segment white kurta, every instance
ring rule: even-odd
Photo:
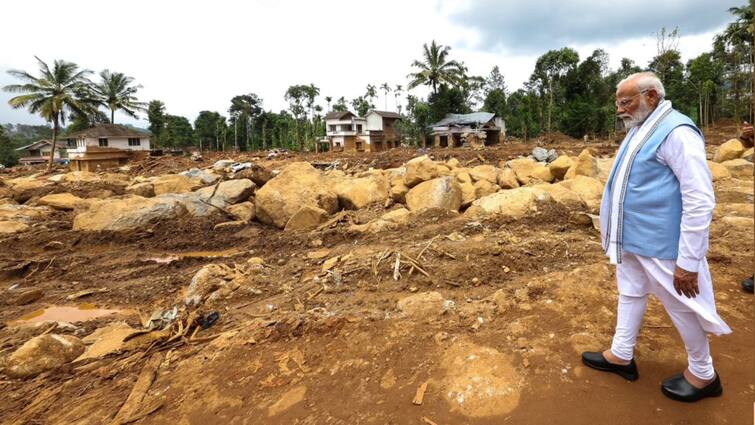
[[[716,312],[712,282],[705,257],[708,247],[708,234],[713,212],[715,201],[710,171],[707,166],[704,143],[699,134],[689,127],[682,126],[673,130],[659,148],[656,155],[659,162],[669,166],[679,182],[682,199],[682,213],[678,257],[676,261],[644,257],[624,252],[624,255],[636,256],[645,269],[645,275],[634,279],[618,279],[619,293],[631,296],[640,296],[655,292],[648,285],[658,284],[698,315],[701,326],[705,331],[717,334],[726,334],[732,331]],[[700,294],[694,298],[678,295],[673,285],[673,273],[676,265],[687,271],[698,272],[698,282]],[[601,206],[602,220],[616,218],[607,216],[611,200],[603,198]],[[631,143],[643,129],[644,123],[626,143]],[[670,107],[670,101],[667,106],[662,103],[654,113],[663,106]],[[625,164],[616,164],[619,168]],[[613,264],[617,259],[611,258]],[[649,275],[654,279],[646,279]]]

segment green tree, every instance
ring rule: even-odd
[[[348,106],[344,97],[343,96],[339,98],[338,98],[336,102],[333,106],[333,111],[344,112],[348,110]]]
[[[369,100],[370,106],[371,104],[374,109],[374,100],[377,96],[377,89],[374,85],[368,84],[366,87],[365,98]]]
[[[403,86],[399,84],[397,84],[394,89],[395,104],[396,106],[397,111],[401,116],[402,110],[402,106],[400,102],[401,94],[403,91]]]
[[[181,147],[186,147],[191,146],[194,138],[192,126],[187,118],[181,116],[167,115],[165,117],[166,123],[162,140],[164,146],[172,147],[176,148]]]
[[[429,47],[426,43],[423,46],[423,59],[414,61],[411,66],[418,70],[407,75],[411,80],[407,89],[412,89],[421,85],[431,86],[433,94],[437,94],[438,86],[442,84],[457,85],[465,73],[465,69],[462,64],[454,60],[448,60],[448,56],[451,48],[447,46],[436,44],[434,39]]]
[[[225,118],[217,112],[201,111],[195,120],[194,125],[194,135],[199,144],[200,150],[211,148],[214,142],[216,151],[221,151],[220,143],[226,127]]]
[[[284,96],[285,100],[289,103],[289,109],[295,119],[296,140],[297,140],[300,150],[303,150],[304,146],[304,140],[300,131],[300,126],[302,117],[306,117],[306,110],[305,108],[308,96],[309,87],[305,85],[293,85],[288,88]]]
[[[166,125],[165,104],[159,100],[153,100],[149,102],[147,110],[147,116],[150,124],[149,129],[152,134],[156,146],[161,146],[163,132]]]
[[[114,116],[116,111],[120,111],[133,118],[138,119],[137,112],[146,110],[146,104],[138,101],[136,94],[141,85],[134,85],[134,79],[122,73],[110,71],[106,69],[100,72],[100,81],[92,86],[97,99],[101,102],[101,104],[110,110],[110,122],[114,124]]]
[[[510,95],[507,100],[507,132],[514,136],[523,138],[525,141],[540,132],[540,127],[538,119],[538,95],[530,86],[525,89],[520,89]]]
[[[469,108],[465,94],[460,87],[452,87],[442,84],[439,88],[437,93],[428,95],[429,117],[432,123],[439,121],[444,118],[447,114],[452,113],[462,114],[472,112]]]
[[[369,110],[369,109],[374,108],[374,105],[370,104],[365,97],[361,96],[355,98],[351,101],[351,105],[354,110],[358,116],[365,116]]]
[[[380,88],[384,93],[384,110],[388,110],[387,100],[388,94],[391,90],[390,86],[387,82],[383,82],[385,83],[381,84]]]
[[[718,87],[722,86],[723,78],[723,64],[719,62],[715,61],[713,54],[709,52],[701,55],[688,61],[687,66],[687,78],[689,83],[697,94],[697,122],[702,128],[712,123],[713,118],[712,113],[712,108],[716,103],[718,92]]]
[[[0,125],[0,164],[9,167],[17,164],[18,156],[14,146],[4,126]]]
[[[568,72],[576,66],[579,61],[579,57],[577,52],[570,48],[566,47],[558,50],[550,50],[537,59],[534,71],[530,78],[530,84],[540,92],[541,104],[547,98],[547,104],[545,108],[547,110],[546,125],[546,131],[551,132],[555,105],[561,100],[561,92],[560,81]]]
[[[7,72],[25,83],[5,86],[3,90],[13,93],[24,93],[7,101],[11,107],[16,108],[26,107],[32,114],[38,114],[51,123],[53,144],[50,153],[48,168],[52,167],[60,126],[65,123],[66,115],[73,112],[85,115],[89,114],[98,106],[91,102],[89,87],[90,83],[86,76],[92,72],[86,69],[80,70],[76,64],[62,60],[55,60],[51,69],[44,61],[35,56],[39,66],[39,76],[34,76],[24,71],[18,70],[11,70]]]
[[[229,109],[230,120],[234,128],[234,147],[236,151],[240,150],[239,140],[245,141],[244,145],[246,149],[252,149],[253,143],[253,134],[252,129],[254,122],[262,111],[262,107],[263,101],[259,96],[253,93],[235,96],[231,100],[231,105]],[[241,132],[241,138],[239,138],[239,132]]]
[[[613,90],[606,77],[608,73],[608,55],[601,49],[597,49],[576,67],[569,71],[562,81],[564,102],[560,130],[573,137],[581,137],[585,135],[607,135],[613,128],[614,119]]]

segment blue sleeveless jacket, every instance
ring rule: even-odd
[[[620,260],[622,251],[653,258],[676,260],[678,253],[682,208],[682,201],[679,181],[668,166],[657,161],[656,153],[671,131],[680,126],[690,126],[703,138],[702,133],[688,117],[675,110],[671,109],[658,121],[656,125],[632,152],[628,152],[628,142],[616,158],[617,164],[621,164],[624,156],[631,154],[628,175],[623,182],[613,181],[618,167],[614,168],[607,182],[607,195],[612,196],[614,190],[624,190],[618,218],[617,245]]]

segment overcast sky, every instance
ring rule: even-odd
[[[140,101],[163,100],[169,113],[194,119],[200,110],[218,111],[226,116],[231,97],[253,91],[264,99],[264,108],[279,111],[287,106],[283,96],[289,85],[315,83],[320,89],[320,103],[325,106],[324,96],[352,98],[364,94],[366,84],[406,84],[411,62],[421,58],[422,44],[433,40],[452,47],[451,58],[464,61],[472,74],[487,75],[495,64],[501,68],[510,89],[517,89],[530,77],[536,58],[548,50],[568,46],[577,50],[583,59],[598,47],[608,52],[612,69],[625,56],[644,67],[655,53],[655,32],[661,27],[679,27],[682,35],[679,45],[684,61],[711,49],[712,36],[732,20],[727,8],[744,4],[745,0],[480,0],[476,1],[398,0],[365,1],[359,0],[307,1],[273,0],[243,1],[171,1],[135,0],[127,1],[4,1],[0,29],[0,87],[15,82],[5,70],[21,69],[36,73],[34,54],[47,61],[65,59],[97,72],[105,68],[132,76],[143,86],[139,93]],[[0,92],[0,123],[43,123],[40,118],[8,106],[9,93]],[[116,122],[147,126],[146,119],[137,121],[116,114]],[[388,99],[388,110],[396,108],[392,92]],[[375,106],[385,108],[381,91]],[[426,94],[425,90],[415,89],[417,96]]]

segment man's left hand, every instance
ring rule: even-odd
[[[679,295],[683,295],[689,298],[694,298],[699,294],[698,279],[698,273],[687,271],[677,266],[675,269],[673,283],[675,289]]]

